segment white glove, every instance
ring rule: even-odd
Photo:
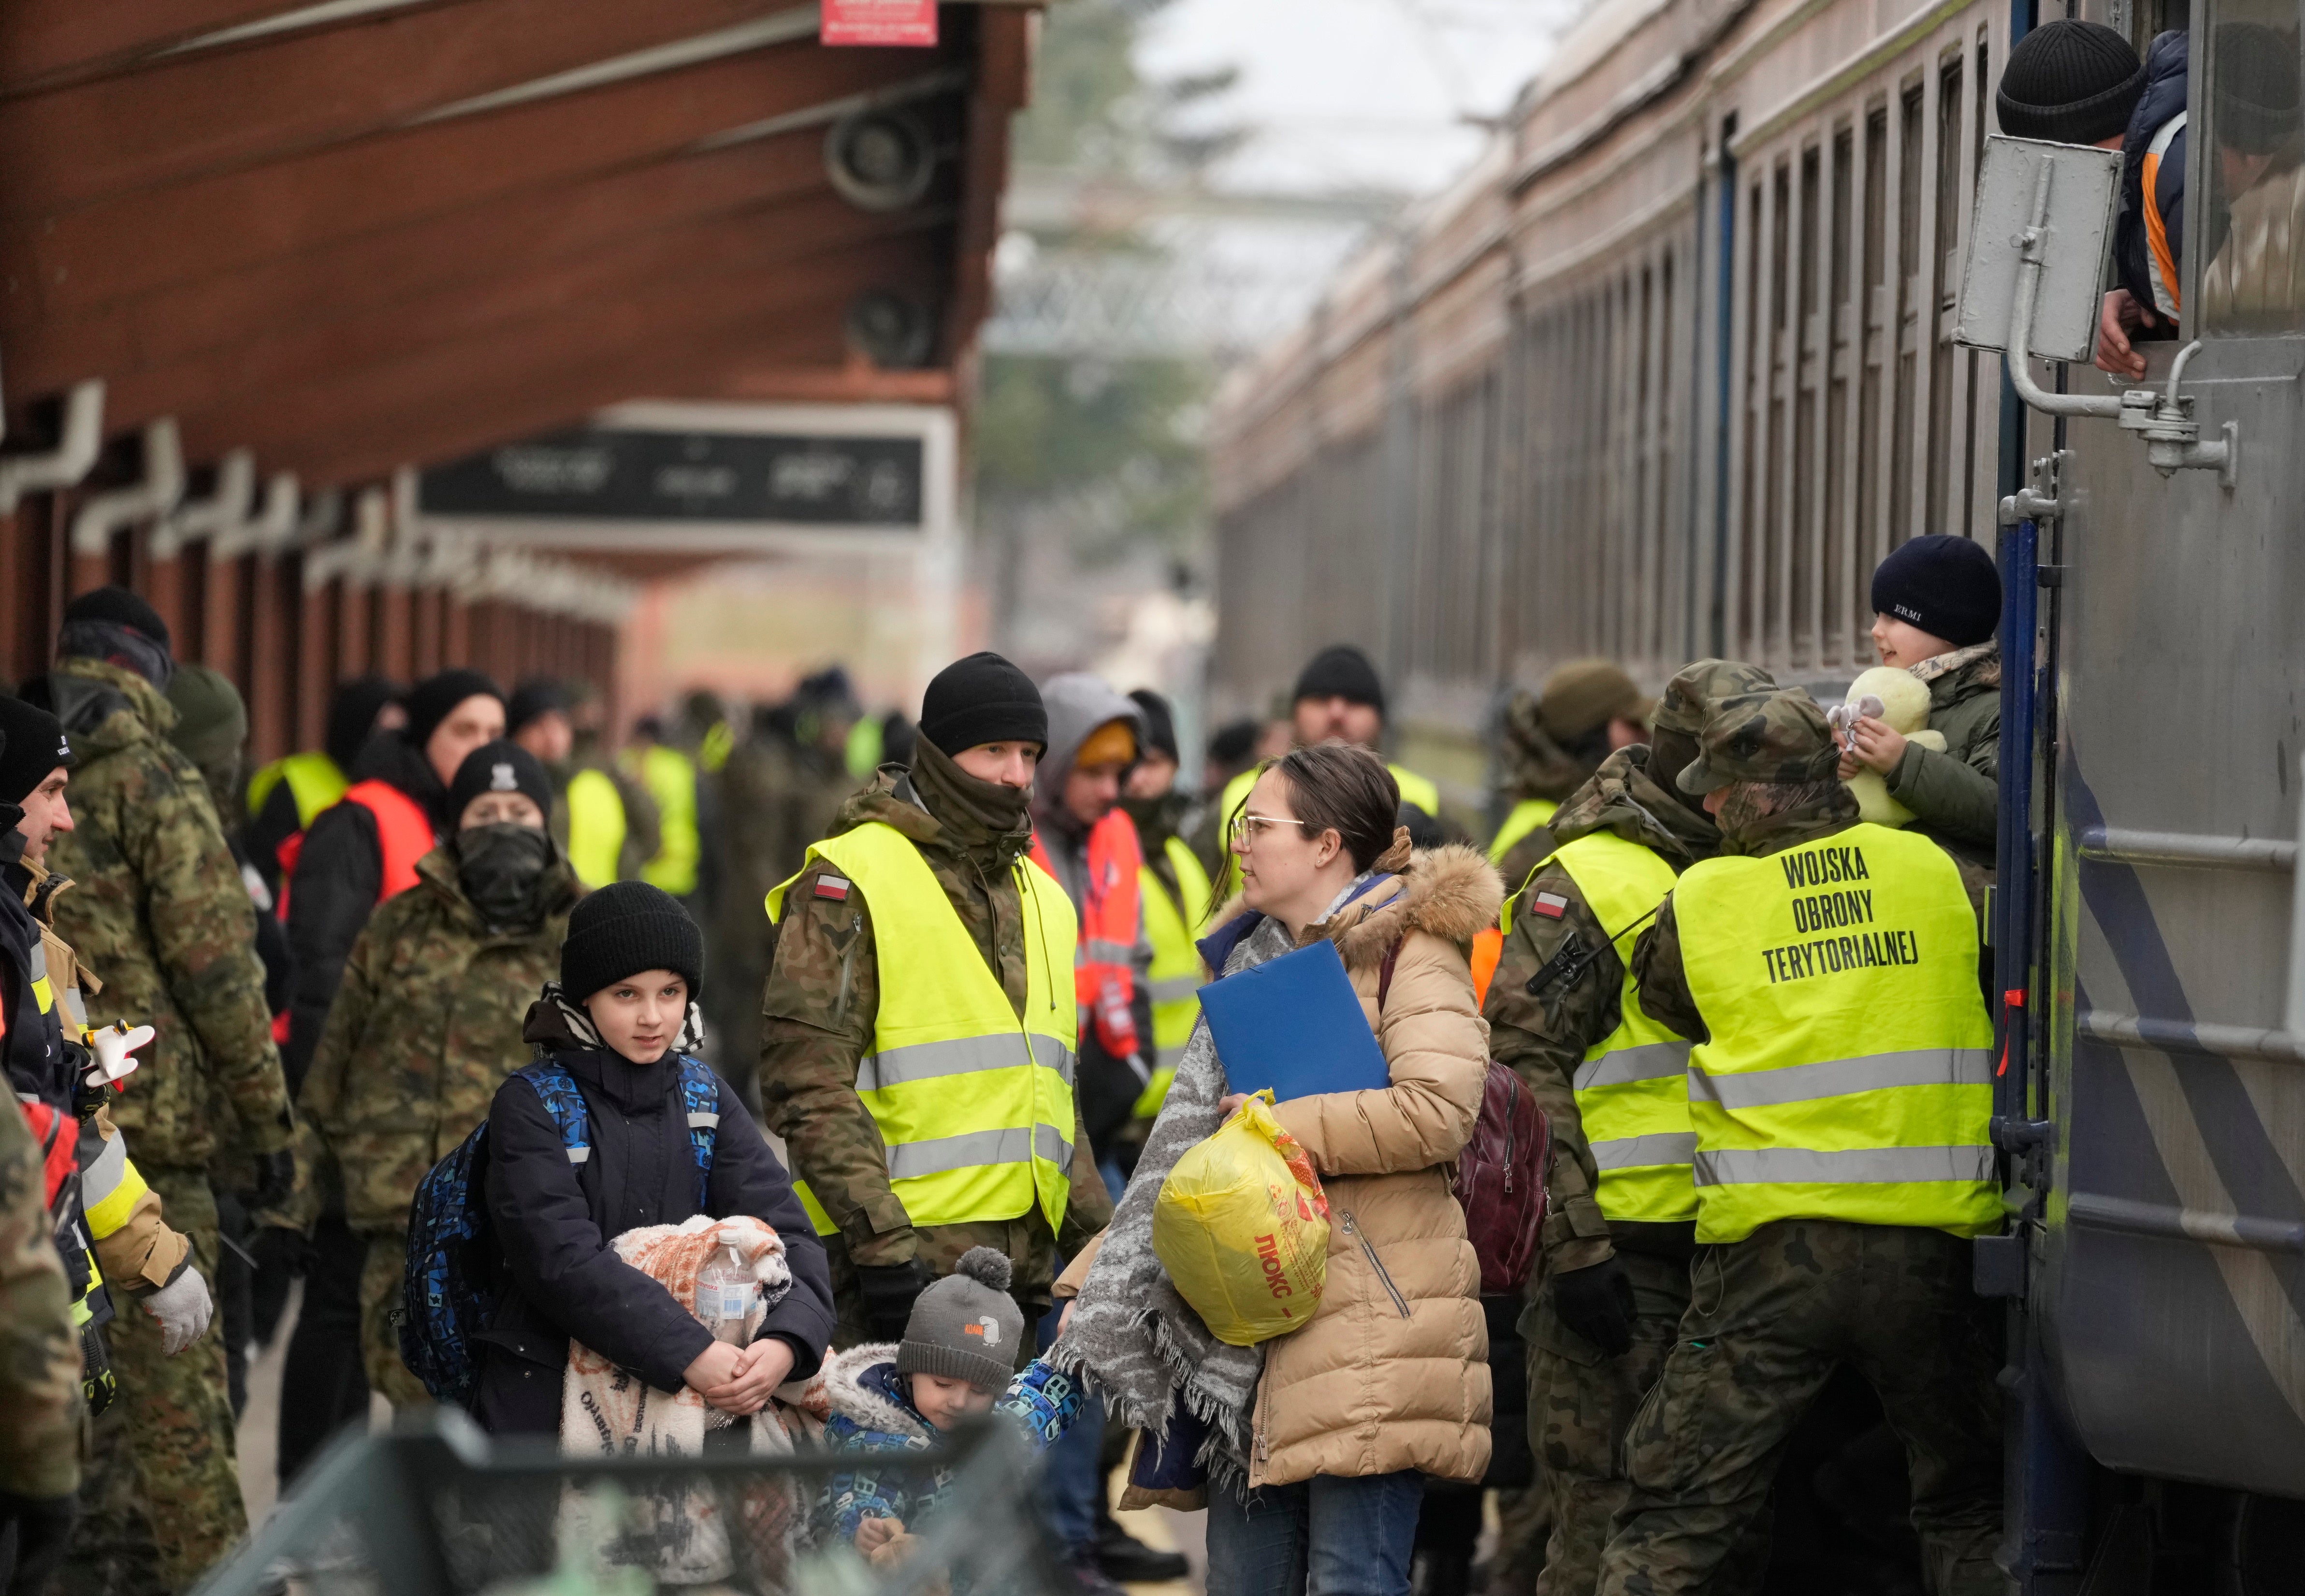
[[[197,1269],[188,1264],[173,1282],[140,1299],[141,1308],[162,1326],[164,1354],[174,1356],[204,1336],[210,1325],[214,1310],[209,1287]]]

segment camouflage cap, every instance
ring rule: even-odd
[[[1565,662],[1548,675],[1540,691],[1540,717],[1548,734],[1559,740],[1573,743],[1612,718],[1622,718],[1646,724],[1655,702],[1643,695],[1623,667],[1605,658],[1589,658]]]
[[[1676,778],[1682,791],[1699,795],[1735,783],[1793,784],[1828,778],[1835,773],[1839,754],[1823,710],[1804,690],[1793,688],[1772,692],[1740,694],[1724,700],[1700,736],[1698,755]]]
[[[1666,685],[1652,720],[1653,730],[1682,733],[1692,738],[1699,736],[1713,717],[1715,707],[1738,695],[1773,692],[1777,685],[1766,670],[1740,661],[1705,658],[1685,665]]]

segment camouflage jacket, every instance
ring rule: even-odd
[[[234,1133],[248,1153],[277,1151],[292,1141],[289,1101],[264,997],[264,969],[254,949],[254,910],[199,769],[166,739],[175,712],[143,676],[108,663],[72,658],[57,663],[51,682],[57,707],[80,753],[69,791],[76,828],[51,842],[49,865],[79,883],[57,903],[55,928],[105,983],[89,1004],[90,1023],[151,1023],[158,1031],[115,1116],[147,1167],[201,1167]]]
[[[71,1496],[79,1485],[82,1429],[81,1362],[64,1273],[51,1234],[40,1150],[13,1104],[0,1115],[0,1493],[42,1499]]]
[[[813,880],[829,868],[819,862],[803,872],[790,895],[764,993],[761,1089],[770,1127],[786,1141],[795,1177],[805,1180],[859,1264],[893,1266],[915,1257],[918,1241],[901,1202],[891,1191],[880,1132],[855,1089],[859,1061],[872,1047],[879,999],[874,926],[862,891],[852,887],[839,902],[814,896]],[[1020,1016],[1027,995],[1025,928],[1011,868],[1029,846],[1031,833],[1019,803],[1000,827],[980,805],[986,785],[970,779],[931,743],[922,742],[912,774],[890,766],[841,807],[832,836],[875,820],[888,823],[916,845]],[[1046,1239],[1069,1256],[1110,1221],[1111,1202],[1076,1113],[1070,1195],[1060,1235]]]
[[[1609,937],[1624,928],[1600,924],[1573,878],[1560,864],[1542,862],[1524,882],[1507,884],[1518,891],[1511,923],[1484,1006],[1493,1057],[1513,1068],[1549,1116],[1555,1151],[1548,1179],[1548,1218],[1543,1235],[1544,1273],[1579,1269],[1611,1257],[1616,1244],[1687,1247],[1688,1226],[1610,1226],[1595,1201],[1599,1175],[1581,1125],[1572,1082],[1586,1050],[1614,1031],[1619,1022],[1625,967]],[[1647,774],[1648,746],[1638,744],[1616,751],[1559,811],[1550,830],[1561,845],[1604,831],[1651,848],[1679,871],[1715,851],[1719,836],[1707,819],[1658,785]],[[1574,982],[1552,982],[1537,997],[1527,986],[1572,936],[1599,954]],[[1559,919],[1523,912],[1537,891],[1568,900]]]
[[[1856,802],[1837,778],[1816,782],[1777,785],[1744,785],[1732,789],[1718,817],[1722,854],[1762,857],[1836,834],[1858,823]],[[1642,1007],[1648,1015],[1695,1043],[1711,1040],[1688,983],[1671,899],[1669,896],[1650,929],[1643,934],[1634,949],[1634,966]]]
[[[454,855],[440,848],[418,863],[419,886],[380,904],[356,941],[299,1098],[299,1108],[341,1172],[347,1222],[369,1234],[404,1228],[410,1201],[423,1176],[481,1122],[502,1080],[531,1062],[533,1050],[522,1040],[523,1019],[546,981],[557,978],[560,948],[578,889],[566,862],[555,862],[562,888],[556,913],[535,930],[497,934],[486,929],[461,887]]]

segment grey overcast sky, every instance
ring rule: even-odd
[[[1219,174],[1228,185],[1297,190],[1374,185],[1425,193],[1444,185],[1476,155],[1484,134],[1464,116],[1494,116],[1546,59],[1561,29],[1585,9],[1589,0],[1178,0],[1154,17],[1139,44],[1142,66],[1159,77],[1230,64],[1241,69],[1240,87],[1224,104],[1226,115],[1254,125],[1258,134]]]

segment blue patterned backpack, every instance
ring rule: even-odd
[[[419,1185],[411,1210],[402,1305],[396,1314],[402,1359],[438,1402],[453,1405],[468,1405],[478,1374],[474,1337],[489,1323],[501,1293],[501,1257],[491,1227],[485,1190],[488,1125],[484,1119],[460,1145],[441,1159]],[[702,1212],[707,1200],[719,1116],[719,1083],[710,1065],[683,1054],[677,1057],[684,1107],[697,1167],[697,1204]],[[577,1083],[563,1064],[549,1057],[517,1072],[534,1089],[558,1128],[571,1164],[583,1164],[591,1159],[589,1115]]]

